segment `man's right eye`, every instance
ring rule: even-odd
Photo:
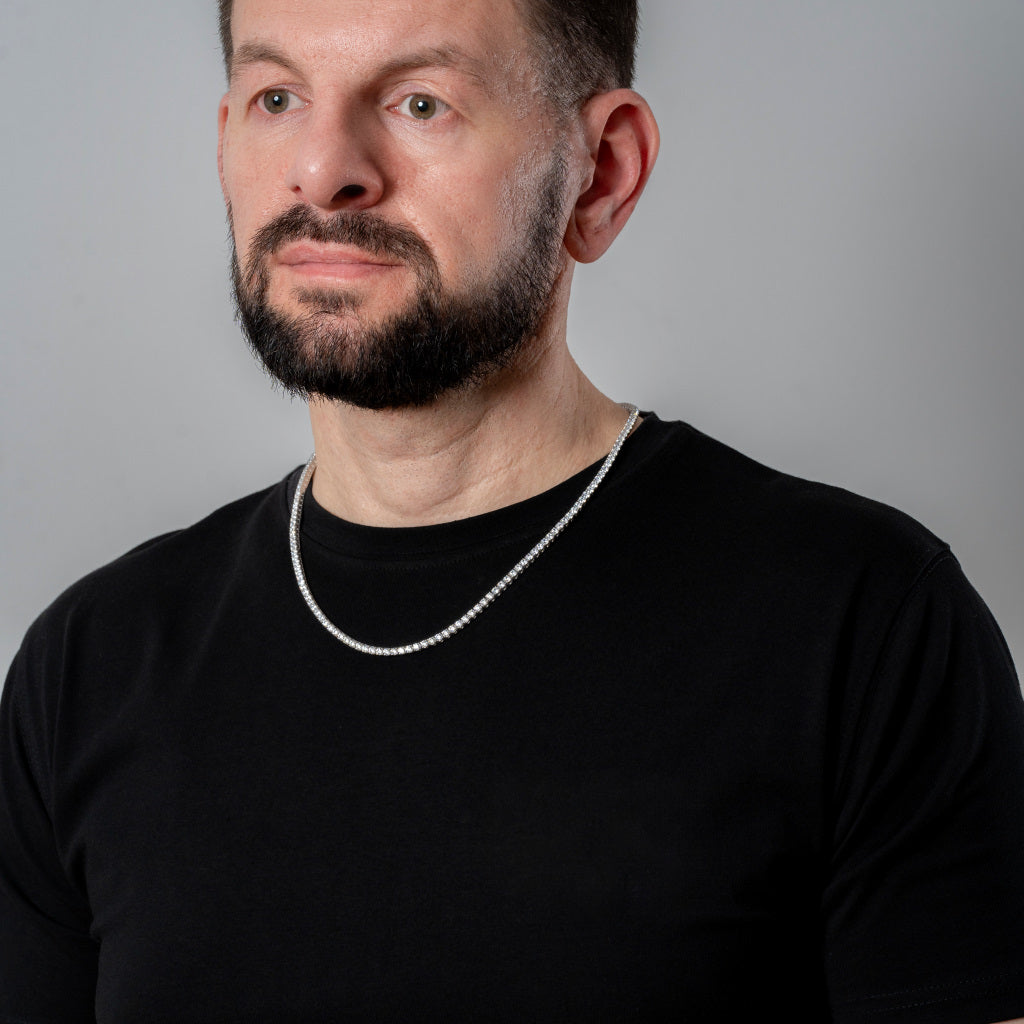
[[[303,106],[304,102],[299,97],[287,90],[281,89],[273,89],[262,94],[261,100],[264,107],[271,114],[281,113],[287,110]]]

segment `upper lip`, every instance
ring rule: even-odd
[[[326,245],[309,242],[298,242],[284,245],[276,255],[278,262],[287,265],[297,265],[307,263],[316,263],[396,265],[396,261],[386,256],[379,256],[357,247],[331,244]]]

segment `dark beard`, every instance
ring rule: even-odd
[[[427,405],[449,390],[471,388],[509,365],[537,332],[547,312],[561,264],[563,232],[562,211],[566,175],[564,155],[557,151],[540,187],[530,224],[518,244],[504,253],[490,279],[462,295],[445,289],[429,246],[413,232],[366,212],[340,212],[321,220],[309,206],[295,206],[263,227],[248,246],[244,276],[232,241],[231,271],[238,319],[253,350],[268,371],[288,392],[305,399],[316,396],[374,410]],[[359,324],[357,300],[342,288],[298,289],[293,293],[309,311],[288,315],[267,304],[267,262],[272,252],[289,241],[305,240],[356,246],[375,255],[392,257],[413,269],[418,283],[412,304],[377,324]],[[341,326],[334,317],[342,311],[355,316],[356,326]]]

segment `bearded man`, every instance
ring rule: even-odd
[[[739,1021],[769,1012],[790,1020],[988,1023],[1024,1013],[1024,710],[1010,658],[996,626],[943,542],[892,509],[759,466],[687,426],[621,405],[597,391],[568,354],[566,316],[574,265],[601,257],[629,218],[655,162],[659,133],[647,103],[631,89],[637,9],[625,0],[221,0],[229,89],[219,108],[219,168],[235,246],[232,269],[240,321],[253,348],[283,386],[309,400],[316,456],[276,485],[137,549],[70,588],[31,628],[4,690],[0,793],[0,1021],[62,1021]]]

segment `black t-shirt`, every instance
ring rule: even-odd
[[[798,480],[760,466],[687,427],[647,417],[581,515],[493,605],[451,641],[409,657],[373,658],[338,644],[306,609],[292,576],[287,543],[288,502],[298,475],[132,552],[73,586],[31,628],[3,692],[0,768],[0,1020],[26,1022],[417,1022],[732,1022],[772,1013],[785,1019],[848,1022],[985,1022],[1024,1014],[1024,708],[1005,643],[945,545],[898,512],[833,488]],[[324,610],[348,634],[383,645],[421,640],[465,612],[554,522],[581,491],[592,469],[524,503],[461,522],[414,529],[373,529],[336,520],[307,497],[302,546],[310,587]]]

